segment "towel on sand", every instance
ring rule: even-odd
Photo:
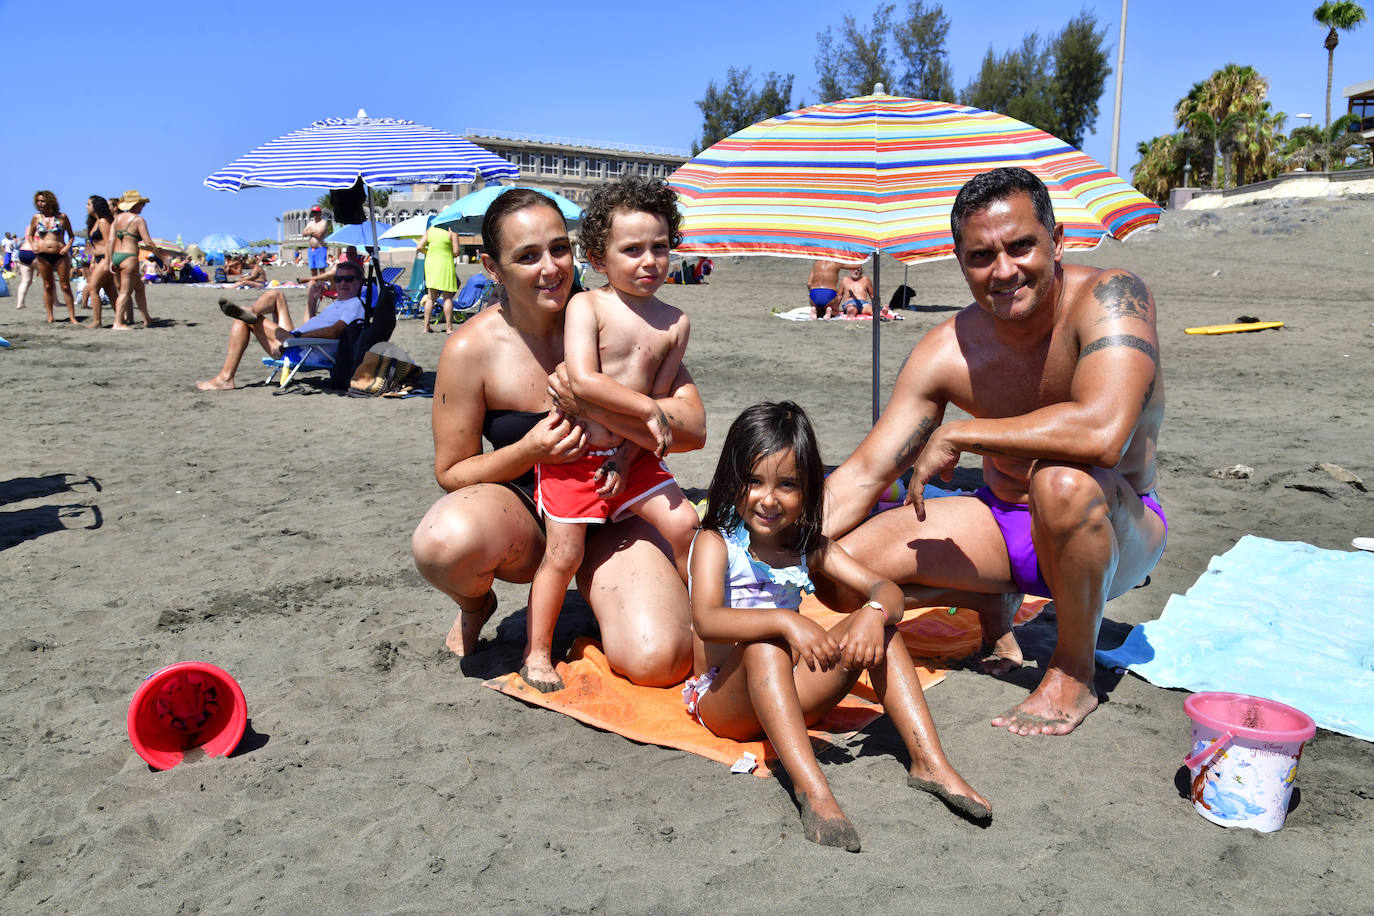
[[[598,645],[590,639],[578,639],[566,660],[556,666],[566,689],[545,695],[529,687],[515,672],[487,681],[486,686],[534,705],[560,712],[587,724],[640,742],[681,749],[731,766],[748,751],[758,760],[757,776],[772,775],[768,764],[777,758],[767,741],[738,742],[714,736],[685,711],[681,684],[666,688],[639,687],[613,673]],[[947,661],[974,653],[981,641],[977,614],[963,609],[952,615],[944,607],[909,611],[899,627],[910,652],[918,659],[917,672],[924,690],[942,682],[948,671],[922,662],[927,659]],[[837,746],[883,714],[865,674],[853,692],[810,732],[817,747]],[[801,611],[827,628],[840,616],[824,607],[814,596],[806,597]],[[1035,617],[1047,602],[1043,599],[1029,599],[1015,617],[1018,624]]]
[[[1124,667],[1158,686],[1249,694],[1276,700],[1303,710],[1323,728],[1374,741],[1374,554],[1321,549],[1302,542],[1280,542],[1247,535],[1225,554],[1214,558],[1186,595],[1171,595],[1160,618],[1135,627],[1120,648],[1097,652],[1098,662],[1108,667]]]

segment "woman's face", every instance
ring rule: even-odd
[[[512,212],[503,219],[497,231],[500,248],[499,257],[495,259],[484,253],[482,257],[484,268],[505,287],[508,301],[514,306],[549,312],[561,311],[566,305],[574,273],[573,249],[561,215],[551,207],[536,205]]]

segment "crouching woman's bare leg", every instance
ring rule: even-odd
[[[496,609],[496,598],[492,588],[494,579],[518,583],[530,582],[544,552],[544,536],[525,502],[507,487],[482,482],[444,495],[433,505],[420,522],[411,539],[414,562],[424,578],[457,603],[460,611],[445,642],[456,655],[463,656],[475,651],[481,631]]]
[[[636,517],[588,531],[584,562],[576,580],[597,619],[601,630],[604,651],[612,668],[634,683],[649,686],[668,686],[682,682],[691,673],[692,649],[688,592],[671,559],[672,551],[651,525]]]

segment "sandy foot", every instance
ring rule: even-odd
[[[1066,735],[1073,731],[1098,705],[1098,699],[1091,687],[1054,668],[1050,668],[1035,691],[1023,702],[992,720],[992,726],[1006,728],[1017,735]]]
[[[858,853],[861,849],[861,841],[853,825],[841,812],[828,817],[823,817],[814,810],[806,793],[798,792],[797,797],[802,823],[804,836],[810,841],[819,845],[842,848],[849,852]]]
[[[481,630],[497,609],[497,599],[494,591],[489,591],[481,609],[471,612],[460,607],[460,612],[449,632],[445,641],[446,646],[457,656],[464,657],[477,651]]]

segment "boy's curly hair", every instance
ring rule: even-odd
[[[612,217],[615,211],[643,212],[663,217],[667,223],[669,234],[669,248],[676,248],[682,241],[680,230],[681,218],[675,193],[664,180],[631,175],[601,186],[594,190],[584,211],[582,224],[578,232],[579,242],[586,256],[603,257],[608,243]]]

